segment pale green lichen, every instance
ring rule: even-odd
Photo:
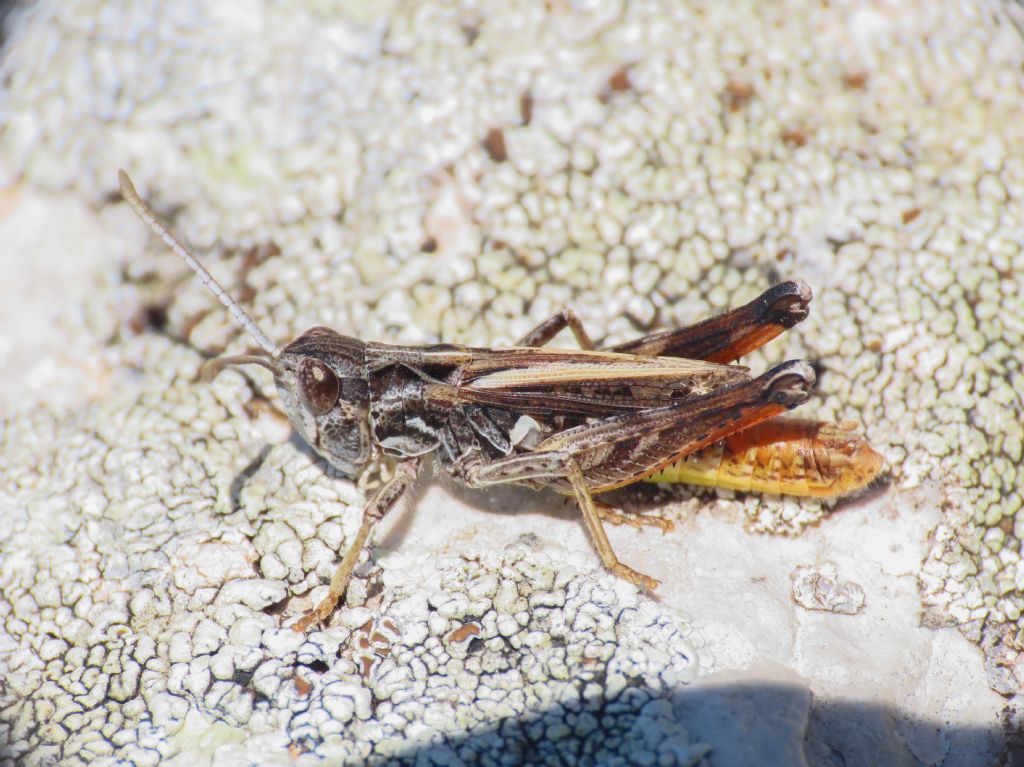
[[[928,620],[954,623],[987,652],[990,685],[1015,694],[1024,682],[1021,450],[1024,239],[1024,50],[1019,9],[1011,3],[759,3],[423,4],[311,6],[101,3],[79,1],[30,5],[13,25],[5,59],[3,150],[34,184],[73,188],[97,204],[115,190],[115,168],[127,167],[155,207],[176,211],[175,229],[199,250],[216,244],[234,259],[217,274],[237,274],[265,331],[278,340],[318,323],[374,340],[506,343],[569,303],[596,337],[615,341],[746,301],[780,275],[802,275],[816,292],[810,319],[746,363],[809,355],[822,363],[815,417],[858,420],[889,463],[896,506],[941,505],[944,515],[919,578]],[[240,740],[234,727],[246,724],[250,753],[294,747],[319,752],[334,723],[359,720],[368,730],[339,756],[355,759],[404,732],[395,718],[374,722],[366,691],[384,682],[350,656],[320,691],[323,715],[307,710],[292,676],[354,640],[357,624],[331,629],[319,650],[290,650],[267,608],[326,579],[355,515],[325,516],[358,503],[357,492],[289,444],[270,447],[249,427],[253,390],[232,374],[208,388],[191,381],[200,357],[166,340],[148,337],[114,346],[110,397],[74,416],[29,412],[5,423],[0,461],[5,482],[1,659],[6,684],[3,726],[18,755],[37,762],[129,755],[139,763]],[[202,348],[246,345],[199,285],[190,282],[175,291],[166,332]],[[409,660],[410,673],[451,684],[466,725],[534,709],[526,679],[507,680],[516,702],[488,713],[464,664],[439,669]],[[815,503],[745,498],[738,502],[756,528],[790,532],[823,517]],[[655,696],[625,708],[646,721],[668,764],[700,759],[701,747],[658,727],[668,721]],[[540,648],[551,634],[513,611],[480,626],[488,653],[519,633]],[[472,557],[439,567],[448,591],[471,590]],[[583,673],[565,653],[539,661],[538,680]],[[386,615],[400,584],[362,593]],[[454,629],[447,617],[419,634],[437,644]],[[168,257],[132,254],[134,274]],[[610,610],[633,605],[632,596],[595,600]],[[607,726],[579,715],[571,727]],[[181,730],[168,740],[147,724]],[[448,726],[427,721],[427,740]],[[237,483],[247,466],[257,481]],[[95,299],[113,315],[113,298]]]

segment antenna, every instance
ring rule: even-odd
[[[247,331],[261,348],[273,357],[277,357],[280,350],[266,335],[254,321],[223,288],[197,259],[182,245],[173,236],[141,198],[128,175],[122,170],[118,170],[121,195],[139,218],[175,252],[197,275],[203,283],[217,298],[239,324],[243,328]]]

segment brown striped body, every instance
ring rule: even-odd
[[[882,469],[885,460],[855,431],[856,423],[837,424],[790,418],[778,417],[735,433],[716,443],[670,464],[648,478],[650,482],[682,483],[735,489],[740,491],[818,497],[832,497],[854,492],[869,484]]]

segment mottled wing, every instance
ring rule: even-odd
[[[507,408],[528,414],[569,414],[598,417],[639,410],[702,395],[733,383],[750,380],[746,368],[681,358],[642,356],[610,352],[528,348],[474,349],[457,383],[459,400]]]

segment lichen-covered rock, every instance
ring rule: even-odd
[[[821,567],[799,566],[792,573],[793,587],[793,598],[795,603],[808,610],[819,610],[842,614],[857,614],[863,610],[865,597],[863,588],[857,583],[843,582],[838,579],[836,564],[827,561]]]
[[[150,3],[38,0],[13,16],[5,49],[0,151],[33,186],[72,190],[119,227],[134,227],[111,198],[121,166],[278,341],[317,323],[377,341],[507,343],[570,302],[596,337],[614,341],[743,303],[781,275],[802,275],[816,290],[810,319],[746,364],[806,355],[820,365],[816,418],[859,421],[890,467],[889,514],[941,513],[916,579],[928,624],[954,625],[985,652],[988,685],[1015,696],[1024,682],[1021,543],[1024,302],[1024,43],[1021,11],[1013,2],[569,3]],[[362,494],[289,438],[265,400],[265,379],[227,372],[211,385],[195,382],[202,351],[241,350],[248,341],[174,259],[155,248],[112,254],[130,265],[89,299],[84,326],[98,339],[75,411],[24,406],[0,426],[0,678],[0,736],[11,759],[30,764],[214,760],[380,762],[559,763],[550,743],[572,744],[579,762],[689,764],[705,758],[704,737],[680,724],[670,693],[698,673],[687,621],[606,577],[585,544],[567,556],[541,545],[454,540],[440,559],[415,555],[362,569],[336,625],[303,638],[283,626],[327,579],[357,523]],[[791,533],[822,520],[828,509],[817,502],[748,498],[717,502],[744,513],[751,529]],[[933,744],[902,750],[887,763],[957,763]],[[876,587],[858,580],[870,613]],[[148,323],[163,332],[130,337]]]

